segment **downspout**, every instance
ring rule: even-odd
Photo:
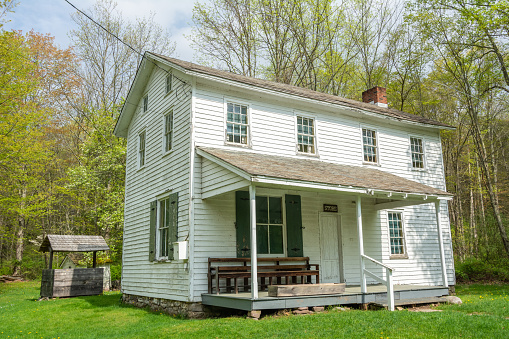
[[[195,120],[196,86],[196,78],[192,77],[191,111],[190,118],[190,126],[189,130],[190,138],[190,142],[189,187],[188,219],[189,231],[188,235],[189,239],[189,258],[188,262],[189,276],[189,301],[193,303],[194,295],[194,244],[195,235],[194,230],[194,204],[195,194],[194,190],[195,164],[195,149],[194,130]]]

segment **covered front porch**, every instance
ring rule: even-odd
[[[206,205],[225,206],[218,200],[225,196],[226,205],[235,203],[236,258],[250,257],[250,292],[233,294],[201,293],[203,304],[247,310],[255,310],[343,304],[363,304],[384,300],[391,311],[399,301],[447,295],[449,282],[444,247],[441,207],[451,196],[443,191],[375,169],[340,165],[305,159],[263,155],[249,152],[199,148],[197,152],[204,160],[202,167],[202,198]],[[347,289],[344,293],[328,295],[302,295],[290,297],[269,297],[266,292],[260,291],[259,266],[260,249],[266,250],[272,246],[284,249],[281,257],[311,257],[311,263],[320,265],[320,282],[347,283]],[[268,204],[270,210],[271,196],[280,201],[282,222],[261,222],[257,215],[260,200]],[[261,234],[270,234],[271,223],[277,226],[281,224],[282,241],[272,243],[272,237],[259,240]],[[407,231],[412,237],[409,246],[403,236],[403,207],[417,207],[409,212]],[[212,179],[212,175],[223,178],[227,185]],[[223,253],[232,253],[222,248]],[[225,256],[233,258],[233,253]]]
[[[335,305],[355,305],[376,304],[382,306],[389,307],[386,286],[382,285],[367,285],[367,292],[362,292],[360,286],[348,286],[342,294],[303,296],[281,297],[272,297],[268,296],[268,292],[259,292],[258,298],[254,299],[250,293],[240,293],[236,294],[232,293],[219,295],[206,293],[202,295],[202,303],[206,305],[236,309],[248,311],[257,310],[288,309],[302,307],[309,307]],[[444,301],[441,297],[448,295],[449,291],[447,287],[437,286],[402,285],[398,284],[394,286],[394,306],[405,305],[415,305],[427,303],[443,302]]]

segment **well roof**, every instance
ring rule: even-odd
[[[260,154],[258,153],[206,147],[197,148],[245,172],[251,176],[258,176],[281,179],[293,180],[333,185],[337,186],[413,194],[448,196],[452,196],[452,194],[396,175],[372,168],[336,164],[313,159],[305,159],[293,157]]]
[[[44,252],[52,251],[63,252],[80,252],[101,251],[105,251],[109,250],[109,247],[102,236],[76,235],[47,235],[41,245],[39,251]]]
[[[449,129],[454,127],[447,124],[415,115],[391,108],[386,108],[371,104],[349,99],[304,88],[272,81],[245,76],[200,65],[150,52],[147,53],[174,64],[186,70],[229,80],[278,92],[329,103],[336,104],[352,108],[375,113],[394,119],[430,125]]]

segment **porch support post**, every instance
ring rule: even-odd
[[[445,256],[442,230],[441,221],[440,214],[441,216],[440,200],[437,200],[435,203],[436,218],[437,226],[438,237],[440,256],[441,262],[442,278],[442,282],[444,287],[448,287],[447,269],[445,260]]]
[[[256,188],[252,183],[249,187],[250,205],[250,218],[251,240],[251,299],[258,299],[258,293],[257,270],[257,250],[256,227]]]
[[[362,293],[367,293],[366,279],[364,271],[365,267],[363,258],[364,252],[363,240],[362,219],[361,195],[356,197],[356,207],[357,225],[358,231],[359,247],[360,269],[360,284]]]
[[[53,251],[50,247],[50,253],[49,258],[48,269],[52,269],[53,261]]]

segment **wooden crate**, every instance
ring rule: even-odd
[[[41,285],[41,297],[68,297],[92,295],[100,295],[103,291],[103,280],[104,268],[77,268],[75,269],[44,269],[42,274]]]
[[[298,296],[321,295],[336,294],[340,294],[345,292],[345,283],[323,283],[321,284],[310,284],[288,285],[272,285],[268,287],[268,297],[285,297]]]

